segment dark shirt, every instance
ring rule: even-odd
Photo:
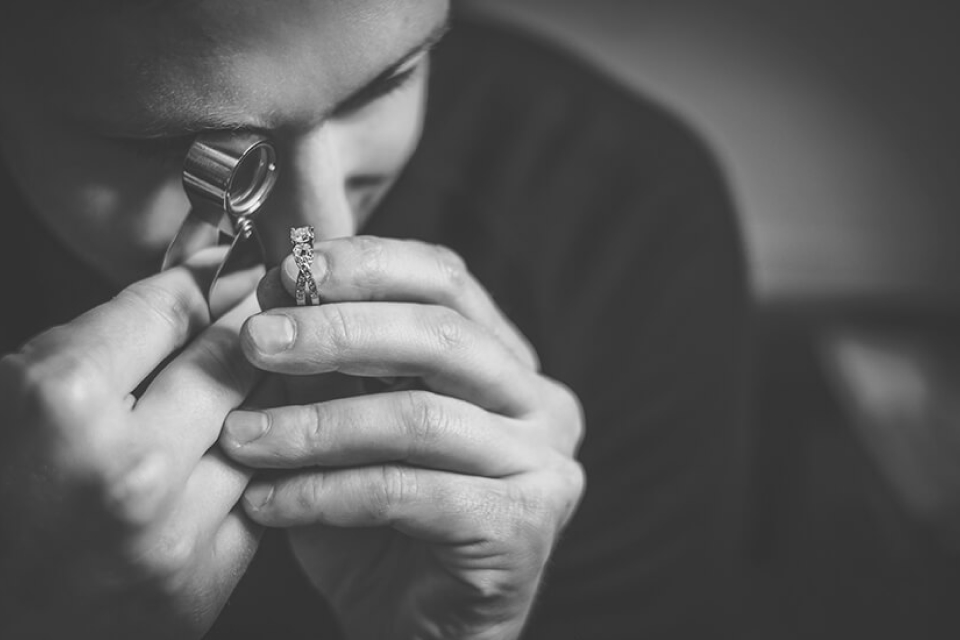
[[[585,409],[586,435],[579,457],[587,472],[587,491],[578,513],[558,543],[524,638],[537,639],[736,638],[742,580],[743,507],[746,445],[742,420],[746,334],[746,288],[741,246],[730,201],[718,168],[698,138],[670,114],[607,80],[587,65],[509,30],[460,22],[435,53],[426,128],[417,154],[363,232],[440,243],[455,249],[539,351],[544,373],[571,386]],[[211,634],[211,638],[334,638],[332,616],[295,567],[280,532],[270,534]],[[90,291],[77,299],[39,296],[28,276],[44,235],[30,215],[13,215],[3,254],[7,300],[36,300],[32,310],[2,313],[7,349],[52,322],[65,321],[89,300],[112,293],[81,265],[70,266],[72,277],[82,274]],[[33,236],[34,246],[16,240]]]

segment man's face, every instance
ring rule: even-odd
[[[319,238],[352,234],[366,218],[412,154],[421,133],[427,65],[426,51],[445,29],[449,11],[448,0],[160,0],[137,8],[118,2],[118,8],[50,21],[17,44],[20,62],[2,68],[5,90],[0,98],[0,143],[5,163],[35,209],[67,245],[120,285],[155,271],[164,250],[190,208],[180,182],[182,159],[197,132],[248,128],[266,134],[277,148],[280,179],[258,219],[270,262],[277,262],[289,249],[289,227],[314,224]]]

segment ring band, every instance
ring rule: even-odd
[[[312,265],[314,257],[314,250],[315,232],[312,226],[290,228],[290,237],[293,248],[292,253],[299,271],[296,284],[296,301],[298,306],[307,306],[309,297],[309,305],[315,306],[320,304],[320,299],[315,281],[312,272]]]

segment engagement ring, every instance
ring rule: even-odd
[[[314,256],[314,250],[315,232],[312,226],[290,228],[290,237],[293,248],[292,253],[299,271],[296,284],[296,301],[298,306],[313,305],[320,305],[320,299],[315,281],[312,272],[312,264]]]

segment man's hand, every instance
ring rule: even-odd
[[[533,350],[452,251],[416,242],[357,237],[318,243],[314,270],[322,306],[277,308],[249,319],[242,332],[243,349],[252,363],[264,370],[296,377],[335,373],[364,378],[413,378],[420,388],[342,397],[255,412],[239,411],[229,415],[221,442],[226,454],[245,465],[273,471],[252,483],[243,503],[248,514],[262,525],[289,528],[295,552],[310,579],[331,599],[350,638],[513,638],[519,635],[534,598],[546,562],[559,533],[572,514],[583,490],[582,467],[573,459],[583,431],[579,401],[566,387],[540,374]],[[292,295],[297,271],[289,259],[271,278]]]
[[[246,399],[257,373],[243,358],[237,335],[244,320],[258,309],[252,296],[212,325],[204,296],[190,268],[178,267],[130,286],[111,301],[65,325],[46,331],[0,364],[0,638],[199,638],[210,627],[256,549],[259,530],[236,505],[248,483],[250,473],[213,449],[226,414]]]

